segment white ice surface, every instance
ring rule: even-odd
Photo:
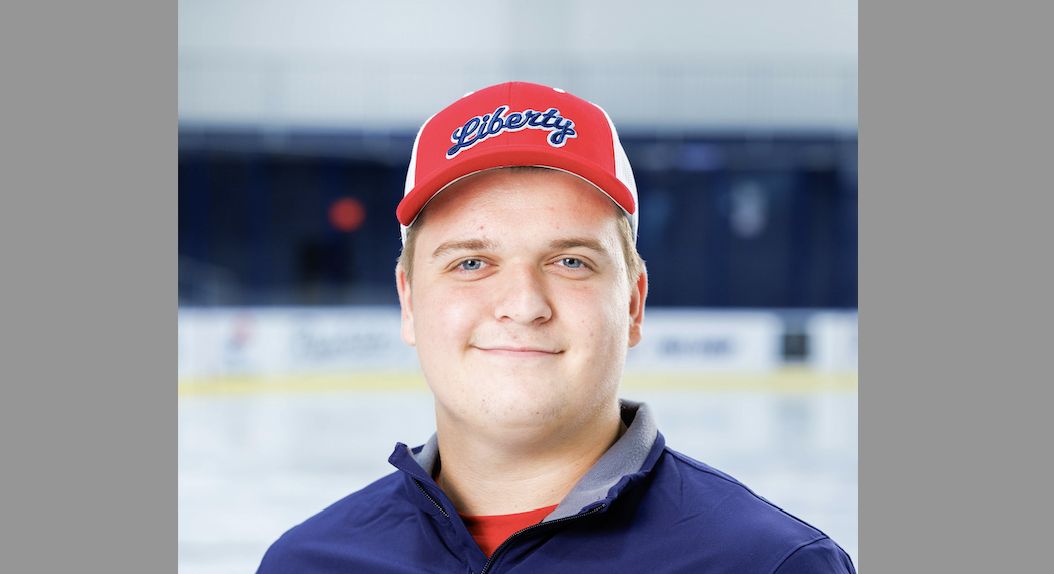
[[[350,392],[186,397],[179,399],[178,538],[179,573],[186,574],[254,573],[267,547],[282,533],[332,503],[394,470],[386,463],[396,441],[414,445],[423,443],[434,431],[434,417],[430,393],[412,391],[382,392]],[[858,567],[857,396],[855,392],[784,394],[683,391],[624,392],[626,398],[645,401],[654,409],[659,427],[672,448],[730,474],[778,506],[826,532],[847,551]]]

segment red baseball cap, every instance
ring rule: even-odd
[[[519,166],[538,166],[569,172],[594,185],[627,213],[636,237],[638,218],[637,193],[630,165],[610,118],[600,107],[556,88],[522,82],[508,82],[467,94],[426,121],[416,137],[406,180],[404,196],[396,211],[405,243],[406,231],[431,199],[452,183],[464,177],[492,168]]]

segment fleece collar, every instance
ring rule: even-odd
[[[644,465],[649,462],[654,463],[654,456],[650,457],[660,437],[650,408],[644,403],[620,400],[621,416],[628,428],[625,434],[585,473],[552,513],[545,518],[546,522],[575,515],[602,500],[616,496],[619,485],[626,483],[623,479],[629,475],[648,470]],[[423,446],[410,452],[425,476],[432,476],[439,454],[437,435],[433,435]],[[400,449],[408,450],[405,445],[399,444],[396,448],[397,454]]]

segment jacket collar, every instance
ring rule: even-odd
[[[650,471],[664,447],[664,439],[658,431],[650,408],[644,403],[620,400],[622,419],[628,427],[626,433],[585,473],[552,513],[543,522],[573,516],[594,507],[599,503],[612,500],[634,480]],[[389,462],[412,477],[427,483],[430,491],[435,482],[431,479],[439,454],[437,435],[433,434],[425,444],[412,450],[402,443],[397,444]]]
[[[649,457],[658,442],[660,447],[664,442],[659,434],[649,407],[645,404],[622,400],[621,405],[621,415],[628,428],[626,432],[579,480],[558,506],[544,521],[549,521],[575,515],[603,500],[615,498],[627,483],[626,477],[649,470],[656,457]]]

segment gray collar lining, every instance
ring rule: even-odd
[[[657,429],[652,413],[646,404],[624,400],[620,400],[624,420],[632,416],[627,432],[584,474],[553,512],[545,518],[545,522],[576,515],[589,505],[607,497],[609,491],[626,475],[638,472],[643,465],[657,437]],[[416,462],[431,476],[439,456],[437,435],[433,434],[414,457]]]

